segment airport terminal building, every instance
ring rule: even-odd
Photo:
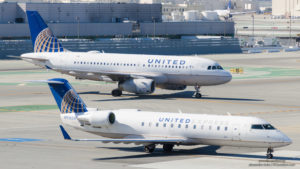
[[[234,23],[230,21],[211,21],[167,22],[162,22],[162,4],[150,4],[128,3],[0,3],[0,38],[8,38],[29,37],[29,32],[25,10],[37,10],[46,21],[55,34],[59,36],[76,37],[98,37],[115,36],[119,37],[158,36],[170,36],[193,35],[234,35]]]

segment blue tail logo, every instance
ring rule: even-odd
[[[31,34],[31,37],[34,49],[34,52],[64,52],[65,50],[62,46],[58,41],[58,40],[53,34],[38,12],[36,11],[26,11],[28,20],[28,22]]]
[[[232,6],[231,1],[231,0],[229,0],[227,9],[229,10],[233,9],[232,8],[231,4]]]
[[[58,106],[62,114],[69,113],[82,113],[87,112],[87,109],[85,104],[67,80],[58,78],[54,78],[56,79],[49,79],[47,82],[53,95]]]

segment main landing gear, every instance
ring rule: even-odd
[[[273,151],[274,153],[273,148],[272,149],[271,147],[267,149],[267,153],[266,156],[267,154],[267,159],[272,159],[273,157],[273,153],[272,155]]]
[[[113,91],[112,89],[112,96],[117,97],[122,95],[122,90],[118,89],[114,89]]]
[[[164,144],[163,147],[164,152],[172,152],[173,150],[174,145],[172,144]]]
[[[195,97],[197,98],[201,98],[202,96],[202,94],[200,92],[200,86],[196,85],[195,88],[196,92],[195,93]]]
[[[144,147],[144,151],[147,153],[152,153],[154,151],[156,146],[154,145],[156,144],[150,144],[152,145],[148,145]]]
[[[156,145],[154,144],[149,144],[151,145],[144,146],[144,151],[147,153],[152,153],[155,149]],[[173,151],[174,144],[163,144],[163,148],[164,152],[167,152],[168,153]]]

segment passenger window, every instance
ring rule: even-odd
[[[196,129],[196,125],[195,126],[194,124],[193,129]]]
[[[206,69],[211,70],[211,66],[207,66],[209,67]]]
[[[178,128],[181,128],[181,124],[178,124]]]
[[[144,126],[144,122],[143,123],[142,121],[141,126]]]
[[[227,131],[228,129],[228,127],[224,127],[226,128],[223,130]]]
[[[156,123],[156,127],[160,126],[159,125],[159,123]]]
[[[173,128],[174,124],[171,124],[171,128]]]
[[[263,128],[263,126],[259,124],[253,124],[251,127],[251,129],[257,129],[262,130]]]
[[[218,125],[217,130],[220,130],[220,126],[219,127]]]
[[[187,125],[186,123],[185,128],[188,128],[188,124]]]
[[[163,127],[166,127],[166,123],[165,124],[164,122]]]

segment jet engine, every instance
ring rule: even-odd
[[[161,84],[157,86],[163,89],[174,90],[185,90],[186,89],[186,85],[182,85],[172,84]]]
[[[151,79],[131,79],[123,82],[119,83],[119,88],[122,90],[133,93],[140,94],[146,94],[153,93],[155,89],[155,82]]]
[[[77,119],[84,124],[89,125],[100,128],[109,126],[115,123],[116,119],[115,114],[112,112],[94,112],[94,113],[82,115],[78,116]]]

